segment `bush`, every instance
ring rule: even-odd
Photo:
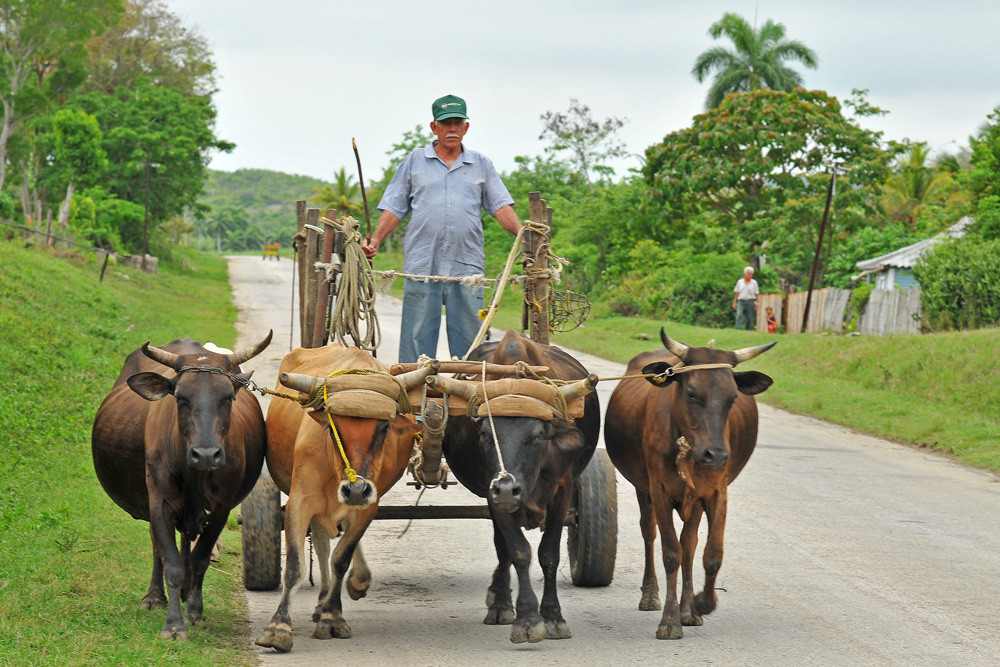
[[[631,260],[632,268],[618,278],[614,287],[609,290],[608,302],[612,311],[624,315],[638,315],[684,323],[717,328],[732,325],[732,286],[741,275],[746,262],[737,254],[712,254],[666,253],[654,243],[643,241],[633,250]]]
[[[933,330],[977,328],[1000,325],[1000,239],[986,241],[970,235],[965,238],[939,244],[914,267],[913,274],[920,284],[924,323]]]

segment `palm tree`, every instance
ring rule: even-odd
[[[912,228],[922,210],[927,206],[941,199],[952,178],[947,169],[928,166],[930,152],[925,143],[915,143],[899,158],[895,171],[882,187],[882,204],[887,216],[891,219],[904,222]]]
[[[360,214],[363,210],[360,188],[358,184],[353,182],[354,178],[346,173],[346,168],[342,168],[334,173],[334,183],[322,186],[314,189],[314,194],[308,199],[309,203],[319,206],[322,210],[322,216],[327,216],[330,211],[334,211],[334,217],[339,218],[346,215]]]
[[[786,65],[784,61],[799,60],[807,67],[816,69],[818,62],[815,52],[797,40],[785,40],[785,25],[769,20],[758,30],[739,15],[727,12],[723,18],[711,26],[708,33],[714,40],[724,35],[734,43],[735,51],[718,46],[713,47],[699,55],[691,72],[699,82],[703,82],[712,70],[717,70],[706,100],[706,109],[718,107],[729,93],[768,89],[788,92],[803,83],[801,75]]]

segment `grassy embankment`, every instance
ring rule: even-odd
[[[745,366],[770,374],[776,383],[757,399],[768,405],[834,422],[863,432],[937,450],[967,464],[1000,472],[1000,330],[995,328],[971,331],[877,337],[845,336],[829,334],[781,335],[704,328],[634,317],[615,316],[596,305],[584,327],[552,336],[552,343],[625,364],[640,351],[661,347],[658,330],[663,326],[671,337],[692,345],[705,345],[713,338],[719,348],[734,349],[778,340],[778,345]],[[520,291],[515,286],[505,293],[493,326],[520,329]],[[402,261],[399,254],[380,255],[375,268],[400,270]],[[396,281],[392,293],[401,295],[401,281]],[[729,294],[721,289],[719,299],[730,300]],[[645,333],[649,340],[636,339]]]
[[[152,560],[147,522],[135,521],[106,496],[94,473],[89,444],[93,416],[120,370],[126,355],[148,339],[160,344],[185,335],[230,346],[235,342],[235,319],[224,259],[190,256],[185,263],[196,270],[179,275],[162,266],[159,276],[148,276],[132,270],[109,267],[103,283],[98,283],[99,268],[91,257],[59,258],[0,239],[0,417],[4,465],[0,466],[0,665],[237,665],[255,662],[244,638],[246,616],[242,597],[238,531],[233,520],[222,536],[227,550],[205,579],[206,625],[190,629],[187,644],[157,640],[166,611],[143,611],[138,604],[148,585]]]

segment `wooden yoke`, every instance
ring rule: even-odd
[[[551,285],[547,272],[551,238],[552,210],[537,191],[529,193],[529,221],[535,224],[525,230],[523,238],[524,273],[526,277],[523,309],[522,314],[522,331],[528,331],[531,339],[538,343],[549,344],[549,322],[551,306]],[[533,231],[531,227],[542,224],[549,229],[548,234]]]

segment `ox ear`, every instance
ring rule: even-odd
[[[675,380],[675,376],[669,376],[665,374],[673,367],[665,362],[653,362],[642,369],[642,375],[654,375],[654,377],[647,377],[646,380],[657,387],[665,387]]]
[[[558,449],[562,454],[568,454],[576,451],[584,446],[584,441],[582,433],[575,426],[569,425],[563,425],[555,420],[545,421],[545,434],[546,440],[551,441]]]
[[[773,383],[773,379],[768,375],[755,371],[747,371],[745,372],[734,372],[734,376],[739,392],[750,396],[762,393],[768,389]]]
[[[168,395],[173,394],[175,386],[174,382],[154,372],[144,372],[133,375],[127,379],[127,383],[134,392],[143,398],[149,401],[157,401]]]

